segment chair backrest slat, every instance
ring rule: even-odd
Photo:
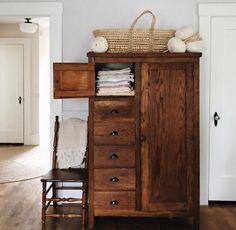
[[[53,155],[52,168],[55,169],[57,168],[57,153],[58,143],[59,127],[59,116],[56,116],[55,121],[54,130],[54,134],[53,149]]]

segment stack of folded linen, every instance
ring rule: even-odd
[[[97,82],[97,95],[100,96],[109,95],[113,95],[130,96],[134,95],[133,84],[134,80],[134,76],[130,68],[123,68],[125,69],[115,70],[106,70],[98,71]]]

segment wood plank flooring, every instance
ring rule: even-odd
[[[40,179],[33,179],[33,180],[4,184],[0,184],[0,230],[41,230],[41,184]],[[96,218],[96,230],[173,230],[188,230],[192,229],[191,221],[187,219],[176,219],[154,218]],[[200,230],[236,230],[236,204],[218,203],[214,203],[211,205],[201,207],[200,216]],[[80,222],[76,219],[60,219],[55,220],[51,218],[47,223],[47,230],[79,230]]]

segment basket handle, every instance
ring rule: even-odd
[[[151,26],[149,30],[151,32],[149,33],[150,39],[150,43],[149,48],[150,52],[152,50],[153,42],[153,34],[156,21],[156,17],[155,16],[151,11],[147,10],[146,10],[140,14],[133,22],[131,25],[130,29],[129,30],[129,45],[128,50],[130,51],[132,50],[133,40],[133,34],[134,28],[138,20],[145,14],[151,14],[152,16],[152,21]]]
[[[151,25],[150,30],[154,30],[154,27],[156,22],[156,18],[154,14],[150,11],[148,10],[146,10],[140,14],[133,22],[131,25],[130,30],[133,30],[138,20],[145,14],[151,14],[152,16],[152,21]]]

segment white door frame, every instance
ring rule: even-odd
[[[51,146],[52,148],[53,131],[53,127],[55,115],[61,116],[62,111],[61,100],[53,100],[53,62],[60,62],[62,59],[62,24],[63,4],[60,2],[10,2],[8,3],[4,2],[0,4],[0,17],[16,17],[20,16],[24,17],[29,16],[34,17],[32,16],[43,17],[49,17],[50,23],[49,33],[50,39],[50,92],[51,97],[50,100],[50,123],[51,129],[50,127],[51,133],[50,131]]]
[[[232,16],[236,17],[236,3],[200,3],[199,6],[199,30],[200,34],[203,39],[204,43],[203,54],[201,60],[200,88],[200,203],[207,206],[209,198],[209,165],[210,143],[210,97],[211,65],[211,37],[212,17],[227,17]]]

